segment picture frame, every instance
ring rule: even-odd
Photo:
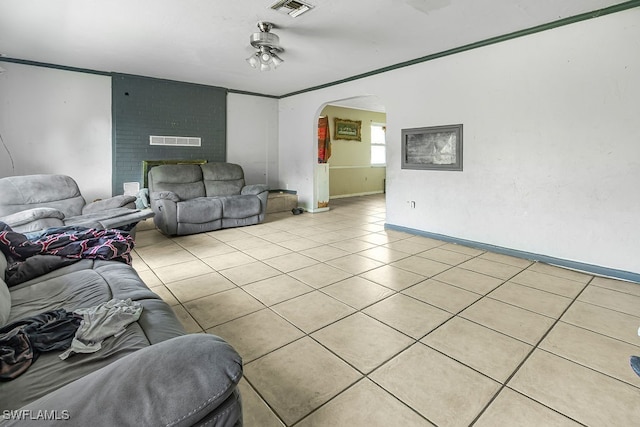
[[[402,169],[434,170],[463,171],[463,124],[450,125],[403,129],[401,130],[402,150]]]
[[[358,121],[336,118],[334,118],[334,139],[361,141],[361,126],[362,122]]]

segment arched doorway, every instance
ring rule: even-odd
[[[318,147],[317,154],[314,159],[314,185],[313,212],[320,212],[330,209],[329,199],[381,193],[385,193],[386,175],[386,109],[381,99],[373,94],[330,101],[322,104],[317,111],[317,125],[326,124],[327,129],[318,129],[316,143]],[[323,134],[328,136],[323,142]],[[339,131],[335,132],[337,124]]]

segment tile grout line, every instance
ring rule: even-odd
[[[247,363],[250,363],[258,359],[274,352],[279,349],[299,340],[300,339],[307,337],[311,339],[315,342],[320,345],[332,354],[345,363],[363,375],[363,378],[368,378],[369,374],[363,373],[358,369],[345,360],[333,351],[310,335],[322,329],[330,326],[344,319],[345,318],[357,313],[360,313],[380,323],[409,338],[413,341],[410,345],[405,348],[400,349],[398,352],[392,355],[386,360],[381,363],[380,366],[384,365],[386,363],[404,351],[408,348],[420,342],[420,340],[426,336],[433,331],[441,326],[452,318],[456,316],[455,314],[451,317],[443,322],[427,333],[421,338],[415,338],[406,334],[405,332],[401,331],[390,325],[361,311],[369,307],[385,300],[391,297],[399,294],[410,298],[415,299],[409,295],[401,294],[402,290],[399,291],[394,289],[389,288],[379,283],[377,284],[393,291],[393,293],[382,299],[374,302],[365,307],[358,309],[352,307],[347,304],[346,305],[356,310],[356,311],[338,319],[313,331],[308,333],[298,327],[287,319],[271,308],[271,306],[268,306],[261,301],[256,298],[247,291],[243,289],[243,286],[235,283],[228,278],[237,288],[240,288],[247,294],[261,303],[264,307],[269,309],[281,318],[286,321],[297,329],[301,331],[304,335],[301,337],[270,351],[267,353]],[[238,319],[239,318],[243,318],[263,309],[263,308],[246,314],[235,319],[230,320],[206,329],[197,321],[183,305],[174,295],[174,297],[179,303],[187,312],[190,316],[206,334],[206,330],[225,324]],[[291,300],[303,295],[316,291],[318,291],[331,298],[335,299],[345,305],[345,303],[334,297],[322,291],[323,288],[332,285],[330,284],[320,288],[315,288],[312,290],[301,295],[296,296],[289,299],[278,302],[278,304],[286,301]],[[451,265],[447,269],[437,273],[433,276],[423,276],[425,280],[421,280],[419,283],[430,279],[436,275],[457,267],[459,265]],[[409,253],[403,259],[414,256],[418,256],[418,254],[432,249],[437,248],[444,245],[439,245],[434,247],[426,249],[424,251],[413,254]],[[384,263],[383,261],[383,265],[367,270],[358,274],[353,275],[350,277],[361,277],[359,275],[367,272],[386,265],[390,265],[390,263]],[[481,253],[471,257],[470,259],[462,262],[465,262],[478,257],[484,254],[486,252],[481,252]],[[423,301],[416,299],[417,301],[436,308],[441,309]],[[183,245],[183,249],[184,249],[193,254],[196,258],[201,259],[196,255],[194,254],[185,247]],[[331,400],[336,397],[344,391],[343,389],[342,391],[334,396]],[[212,269],[220,274],[222,274],[217,269]],[[372,373],[379,368],[379,366],[371,371]],[[319,406],[316,410],[325,405],[328,401],[323,404],[324,405]],[[377,245],[374,247],[385,247],[382,245]],[[242,250],[235,248],[238,251],[244,253]],[[408,270],[404,270],[411,272],[415,274],[419,274]],[[289,274],[285,272],[281,273],[285,275]],[[357,252],[351,252],[351,254],[355,254]],[[327,264],[324,262],[319,262],[322,264]],[[354,385],[352,384],[346,388],[348,388]],[[394,398],[398,398],[392,394],[391,394]],[[403,270],[401,267],[395,267]],[[169,288],[167,288],[172,294],[173,294]],[[429,258],[425,258],[426,260],[430,260]],[[405,239],[395,240],[398,241]],[[410,286],[404,289],[412,287]],[[244,284],[249,285],[250,283]],[[259,260],[257,261],[264,262]],[[346,273],[353,274],[348,272]]]
[[[403,332],[396,329],[390,325],[388,325],[384,322],[369,315],[362,311],[369,307],[385,300],[396,295],[400,294],[405,296],[416,300],[422,303],[432,306],[433,305],[407,294],[402,294],[403,291],[412,287],[420,283],[430,279],[437,280],[432,278],[443,272],[450,270],[459,266],[459,264],[469,261],[473,259],[480,258],[489,261],[520,268],[511,264],[486,258],[482,258],[482,254],[483,255],[490,252],[483,251],[469,259],[457,264],[451,266],[447,269],[432,276],[428,276],[423,280],[415,284],[411,285],[404,289],[400,290],[392,289],[378,283],[372,282],[377,284],[393,291],[393,293],[387,296],[364,307],[360,308],[353,307],[337,298],[331,295],[326,293],[323,289],[329,286],[333,285],[347,279],[343,279],[336,282],[325,285],[321,287],[316,288],[315,286],[311,286],[304,282],[297,279],[295,279],[314,289],[309,290],[309,291],[286,300],[280,301],[277,304],[284,302],[315,291],[318,291],[323,294],[341,303],[346,305],[355,310],[354,312],[335,320],[327,325],[325,325],[311,332],[307,333],[299,328],[294,324],[289,321],[271,308],[271,306],[268,306],[248,292],[249,291],[244,290],[242,286],[235,283],[229,279],[233,285],[237,288],[243,289],[246,294],[260,302],[264,307],[256,311],[262,310],[266,308],[279,317],[298,330],[302,332],[302,336],[269,352],[266,354],[256,358],[252,360],[252,362],[258,359],[274,352],[286,346],[303,338],[308,337],[345,363],[356,370],[356,371],[363,376],[357,380],[353,383],[348,386],[343,390],[339,392],[326,402],[314,409],[292,424],[295,425],[299,423],[303,420],[307,418],[318,410],[326,405],[330,402],[337,398],[345,391],[357,384],[366,378],[372,381],[368,376],[382,366],[406,349],[407,348],[402,349],[399,353],[393,355],[387,360],[383,362],[378,366],[372,370],[369,374],[364,374],[354,367],[331,350],[323,345],[313,337],[312,338],[311,334],[336,323],[356,313],[361,313],[385,325],[402,334],[411,338],[412,342],[409,346],[410,347],[420,342],[420,340],[439,328],[444,324],[452,319],[456,317],[463,311],[482,300],[486,298],[494,299],[488,296],[488,295],[496,289],[497,289],[509,282],[511,279],[505,280],[500,278],[498,279],[503,280],[503,282],[485,294],[477,294],[481,296],[477,300],[466,306],[451,316],[451,317],[434,328],[422,337],[417,339],[410,336]],[[553,323],[544,334],[532,348],[530,352],[527,355],[520,363],[506,380],[502,383],[500,388],[493,397],[476,418],[473,422],[474,424],[479,418],[487,409],[493,402],[502,391],[504,388],[508,388],[521,395],[525,396],[529,399],[536,400],[519,392],[511,388],[507,385],[522,367],[524,364],[530,357],[536,349],[540,349],[542,351],[546,351],[539,348],[539,346],[542,342],[548,335],[557,325],[561,320],[560,320],[565,314],[574,304],[591,283],[593,280],[593,276],[584,286],[578,294],[576,295],[565,309]],[[263,403],[267,405],[272,411],[280,421],[284,423],[277,413],[252,384],[247,380],[249,384],[256,392],[261,399]],[[426,419],[425,417],[420,414],[415,410],[399,399],[398,397],[382,388],[384,390],[392,396],[396,400],[406,407],[410,409],[414,412],[418,414],[421,418]],[[200,324],[191,314],[186,308],[182,302],[176,298],[179,304],[189,315],[195,322],[204,332],[204,328]],[[393,249],[383,246],[389,244],[389,242],[383,243],[382,244],[369,242],[365,240],[361,240],[376,245],[368,249],[379,248],[385,248],[391,250]],[[249,235],[247,237],[253,237],[261,239],[267,241],[272,244],[285,247],[279,244],[284,242],[277,242],[279,243],[268,241],[267,239],[263,239],[258,235],[254,235],[250,233],[246,233]],[[176,243],[180,246],[185,250],[195,256],[196,258],[201,260],[201,258],[196,255],[192,252],[186,247],[178,243]],[[383,263],[380,267],[384,266],[390,266],[392,262],[399,261],[395,260],[391,262],[385,262],[372,258],[370,258]],[[378,231],[366,230],[369,233],[364,235],[363,236],[374,234],[381,234],[382,230]],[[531,266],[536,264],[529,264],[527,267],[521,268],[520,272],[515,274],[517,275],[524,271],[528,270]],[[337,242],[333,242],[331,243],[320,243],[320,246],[326,246],[337,247],[332,245]],[[419,256],[418,253],[413,254],[409,252],[403,259],[414,256]],[[328,230],[322,231],[325,233],[333,233],[339,231],[339,228],[334,230]],[[409,235],[393,241],[401,241],[413,237]],[[426,249],[422,252],[424,252],[444,246],[444,244],[438,246]],[[359,254],[367,249],[356,252],[347,251],[351,254]],[[539,273],[555,277],[562,277],[551,274],[540,272]],[[242,253],[246,253],[244,251],[234,247],[230,246],[235,250]],[[356,274],[348,273],[353,275],[351,277],[360,277],[362,273]],[[309,236],[299,236],[298,239],[309,239]],[[437,262],[442,262],[440,261],[425,257],[425,259]],[[314,258],[313,259],[320,262],[318,264],[326,264],[326,261],[320,261]],[[348,239],[360,239],[362,236],[356,236]],[[292,250],[284,247],[294,253],[299,253],[299,250]],[[464,363],[457,361],[464,366],[469,367],[470,369],[474,369]],[[245,317],[256,312],[255,311],[239,317]],[[142,262],[146,264],[143,257],[137,254],[140,258]],[[459,287],[450,283],[442,282],[450,286]],[[481,273],[473,270],[468,270],[476,273],[486,275],[485,273]],[[541,289],[531,287],[532,289],[536,289],[540,291],[548,292]],[[288,276],[290,272],[280,272],[283,274]],[[154,270],[150,266],[149,269],[154,274],[155,274]],[[526,309],[525,310],[531,311],[534,313],[541,314],[531,310]],[[278,230],[275,232],[283,232],[286,230]],[[560,413],[552,408],[549,408],[555,412]],[[221,243],[229,245],[228,243],[220,241]],[[304,227],[313,226],[311,225],[304,225]],[[262,260],[256,260],[263,263],[265,262]],[[173,296],[173,294],[170,289],[167,288],[170,292]],[[439,307],[435,306],[434,307],[438,308],[441,310],[443,309]],[[514,306],[519,308],[524,309],[523,307]],[[421,344],[425,345],[430,348],[432,348],[427,345],[423,343]],[[414,273],[416,273],[410,270],[405,270]],[[320,225],[323,223],[319,223],[315,225]],[[530,286],[521,284],[521,285],[530,287]],[[228,322],[230,322],[237,319],[233,319]],[[490,277],[494,277],[495,276],[487,275]],[[219,270],[212,269],[217,272]],[[161,281],[165,287],[167,286]],[[469,291],[464,288],[459,288],[462,289]],[[499,331],[495,331],[497,332],[503,334]],[[443,355],[445,353],[439,352]],[[457,359],[451,358],[455,361]],[[372,382],[376,385],[378,383]],[[565,417],[567,415],[561,414]],[[375,223],[371,222],[370,225]],[[401,267],[395,267],[401,269]],[[608,307],[602,307],[608,309]],[[480,325],[486,327],[488,327],[484,325]],[[374,267],[374,268],[380,268],[378,267]],[[452,312],[447,312],[450,314]],[[222,324],[229,323],[226,322]],[[510,335],[502,334],[508,336]],[[608,335],[600,334],[606,336]],[[444,355],[450,357],[452,356]],[[544,406],[548,408],[545,404]],[[552,293],[550,294],[557,295]],[[244,285],[248,285],[248,283]],[[215,295],[215,293],[211,295]],[[490,328],[488,329],[494,330]],[[437,349],[433,349],[437,351]]]
[[[425,302],[412,297],[408,295],[402,294],[402,290],[398,291],[394,289],[387,288],[393,291],[393,293],[360,309],[356,309],[354,313],[349,314],[334,321],[311,332],[300,338],[308,337],[340,360],[345,363],[363,376],[354,383],[348,386],[343,390],[342,390],[325,402],[316,408],[292,425],[292,426],[300,422],[315,412],[319,410],[330,402],[335,399],[348,389],[354,386],[358,382],[367,379],[379,387],[386,392],[396,400],[409,409],[428,422],[435,425],[431,420],[421,414],[416,410],[402,401],[392,393],[372,379],[368,376],[409,348],[417,344],[421,344],[427,346],[419,341],[446,323],[453,318],[457,316],[457,314],[453,314],[452,316],[441,323],[419,338],[415,338],[411,336],[389,324],[368,314],[363,312],[363,310],[390,298],[397,295],[403,295],[430,306],[442,310],[442,309]],[[409,345],[398,350],[398,351],[382,362],[370,372],[364,373],[357,368],[356,367],[319,341],[310,335],[329,326],[357,313],[359,313],[366,316],[371,319],[378,322],[411,339],[412,341]],[[420,281],[419,283],[430,279],[434,276],[425,276],[425,279]],[[477,257],[485,253],[483,252],[469,259]],[[463,365],[471,369],[474,369],[465,364],[464,363]],[[454,265],[445,271],[455,267],[458,265]],[[377,283],[377,284],[386,288],[386,286]],[[317,288],[318,291],[322,292],[321,288]],[[404,289],[407,289],[417,284],[415,284]],[[351,277],[359,277],[359,275],[355,275]],[[274,350],[266,354],[271,354]],[[478,371],[481,375],[486,375]],[[281,348],[289,344],[279,347]],[[437,273],[435,275],[442,273],[443,272]],[[389,265],[387,262],[385,265]],[[267,356],[265,355],[261,356],[262,357]],[[483,298],[481,297],[478,301]],[[414,256],[410,254],[409,256]],[[329,296],[336,299],[330,295]],[[466,306],[463,310],[467,308]],[[451,356],[445,355],[447,357]]]
[[[573,305],[588,286],[594,278],[592,277],[583,287],[577,295],[573,298],[571,302],[563,311],[537,342],[509,376],[501,385],[499,389],[470,424],[472,427],[486,411],[505,388],[509,387],[507,385],[520,370],[524,364],[528,361],[531,356],[539,347],[539,346],[560,321],[560,320]],[[539,403],[555,412],[559,412],[552,408],[540,402]],[[572,418],[565,414],[562,415],[572,420]],[[583,425],[583,423],[578,423]],[[540,349],[541,351],[545,350]]]

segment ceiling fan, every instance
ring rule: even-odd
[[[285,50],[280,46],[279,37],[275,34],[270,32],[274,25],[269,22],[260,21],[257,24],[259,31],[254,33],[250,36],[250,43],[257,51],[246,60],[253,68],[257,68],[261,71],[269,71],[271,67],[276,68],[285,61],[277,55]]]

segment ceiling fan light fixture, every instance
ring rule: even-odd
[[[274,68],[276,68],[281,65],[284,61],[284,60],[280,58],[276,53],[272,54],[272,61]]]
[[[259,53],[260,61],[261,63],[265,64],[269,64],[272,60],[272,54],[265,48],[261,48],[261,52]]]
[[[245,60],[249,63],[249,64],[251,67],[256,68],[260,62],[258,58],[258,53],[254,53],[256,54],[253,54]]]
[[[272,65],[275,69],[284,62],[277,54],[285,51],[279,44],[279,37],[275,34],[269,32],[273,27],[272,23],[260,21],[257,25],[260,32],[253,33],[250,37],[250,43],[256,50],[255,54],[248,58],[247,61],[253,68],[257,68],[261,71],[269,71]]]

